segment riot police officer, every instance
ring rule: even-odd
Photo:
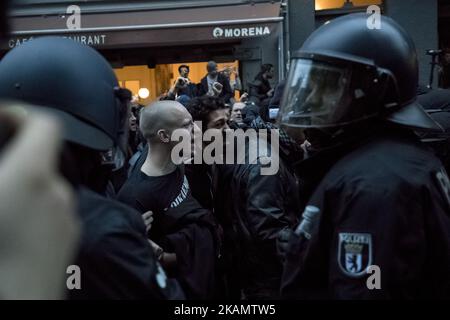
[[[415,101],[418,81],[418,64],[413,39],[391,18],[382,17],[381,29],[367,29],[367,14],[351,14],[337,19],[315,31],[308,39],[293,59],[280,114],[281,125],[293,136],[306,138],[311,145],[307,158],[297,165],[303,188],[301,195],[307,197],[302,221],[290,237],[286,249],[282,289],[283,296],[290,298],[324,298],[347,299],[442,297],[450,297],[450,181],[441,163],[420,141],[413,130],[442,130]]]
[[[82,235],[78,256],[75,263],[81,270],[79,287],[75,285],[69,296],[76,299],[155,299],[180,298],[184,296],[176,283],[167,279],[163,270],[157,262],[146,236],[145,225],[140,213],[124,205],[106,198],[101,195],[105,190],[111,169],[123,166],[123,152],[127,140],[128,104],[131,94],[124,89],[119,88],[115,74],[106,60],[92,48],[67,39],[55,37],[42,37],[27,43],[10,51],[0,62],[0,96],[6,99],[23,101],[55,115],[63,123],[65,145],[60,165],[61,172],[77,191],[78,211],[82,225]],[[39,157],[39,154],[30,154],[29,157]]]

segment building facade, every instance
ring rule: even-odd
[[[430,57],[425,54],[427,49],[437,49],[440,43],[448,43],[438,39],[438,10],[441,4],[436,0],[281,0],[277,1],[259,0],[212,0],[144,1],[140,0],[124,1],[92,0],[79,1],[69,0],[16,0],[11,16],[12,36],[2,49],[3,54],[16,46],[40,36],[53,35],[67,37],[94,47],[102,53],[113,66],[122,85],[131,89],[136,94],[142,87],[150,90],[150,96],[141,103],[147,103],[169,89],[177,75],[177,69],[180,64],[190,64],[192,80],[197,82],[206,74],[206,61],[217,60],[219,67],[232,66],[238,68],[244,87],[258,73],[261,63],[272,63],[275,67],[277,76],[273,83],[285,77],[290,53],[298,49],[315,28],[335,17],[353,12],[366,12],[369,5],[378,5],[383,13],[393,17],[411,33],[416,43],[419,54],[421,82],[428,80],[430,69]]]

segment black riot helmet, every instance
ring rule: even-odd
[[[418,83],[418,62],[414,43],[406,31],[390,18],[381,16],[381,29],[369,29],[367,22],[369,15],[362,13],[343,16],[336,19],[316,30],[306,41],[300,50],[293,57],[281,108],[279,119],[281,125],[290,128],[313,128],[328,131],[371,118],[377,118],[413,128],[442,130],[438,124],[431,119],[416,101],[416,94]]]
[[[125,146],[127,138],[128,103],[131,98],[131,94],[128,90],[119,88],[117,79],[112,69],[106,60],[95,50],[85,45],[60,37],[42,37],[26,43],[11,50],[0,62],[0,98],[12,100],[18,100],[46,109],[57,116],[63,123],[66,140],[91,149],[101,151],[119,150]],[[123,162],[122,156],[118,156],[119,160]]]

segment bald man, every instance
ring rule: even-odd
[[[172,151],[178,142],[171,139],[174,130],[186,130],[188,134],[192,134],[195,127],[191,116],[184,106],[175,101],[158,101],[148,106],[141,112],[140,127],[143,136],[148,142],[149,150],[144,162],[138,165],[120,191],[117,199],[135,208],[143,214],[152,210],[154,220],[148,235],[150,239],[164,250],[159,256],[160,261],[170,275],[179,281],[189,299],[206,299],[212,295],[215,286],[214,281],[216,242],[215,222],[210,212],[202,208],[192,196],[189,184],[184,173],[184,166],[175,164],[171,156]]]

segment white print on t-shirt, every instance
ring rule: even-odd
[[[184,178],[184,180],[180,193],[171,204],[170,207],[170,208],[174,208],[181,204],[186,198],[189,191],[189,184],[187,179],[185,175]]]

